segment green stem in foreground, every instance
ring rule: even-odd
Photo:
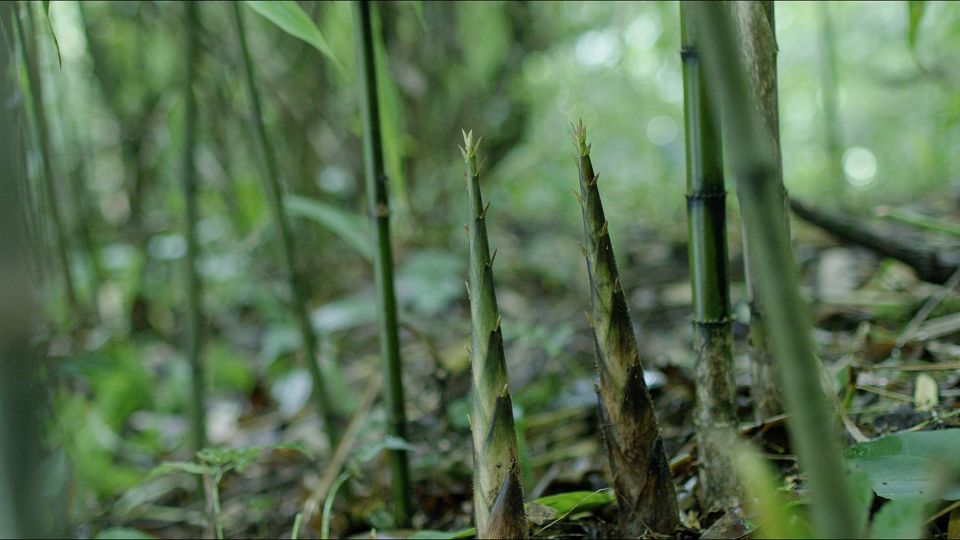
[[[790,437],[802,470],[808,478],[813,499],[813,519],[819,535],[840,538],[855,538],[858,534],[847,477],[842,463],[840,442],[837,436],[833,417],[821,385],[819,369],[814,353],[808,313],[800,296],[798,272],[784,227],[782,190],[776,179],[778,168],[776,153],[754,99],[745,70],[738,55],[737,36],[729,13],[723,3],[691,3],[690,12],[702,43],[701,51],[713,96],[722,109],[728,141],[726,145],[733,170],[738,179],[742,211],[752,247],[750,261],[756,270],[757,284],[766,301],[771,343],[778,365],[787,411],[790,415]]]
[[[364,135],[364,156],[366,187],[376,246],[374,261],[379,308],[379,332],[385,379],[385,396],[389,436],[406,439],[406,424],[398,325],[390,228],[390,215],[386,173],[385,175],[377,91],[376,66],[370,2],[357,0],[354,5],[358,65],[361,72],[359,79]],[[412,510],[407,450],[391,449],[392,478],[395,502],[395,515],[398,526],[408,526]]]
[[[182,178],[182,187],[185,199],[185,233],[187,248],[185,260],[187,280],[186,297],[187,308],[186,319],[186,350],[192,373],[191,384],[193,413],[191,417],[193,450],[198,451],[206,446],[205,395],[205,371],[202,358],[203,327],[202,302],[202,284],[197,270],[198,248],[196,225],[199,219],[196,173],[194,161],[196,130],[196,98],[194,88],[196,80],[196,64],[199,51],[199,16],[197,2],[189,1],[185,4],[187,24],[186,68],[184,124]]]
[[[679,524],[676,495],[652,401],[643,377],[643,368],[624,292],[621,283],[598,187],[598,176],[594,173],[585,128],[581,121],[574,129],[580,184],[579,198],[583,212],[585,239],[584,253],[587,263],[591,293],[591,325],[594,331],[599,377],[598,396],[601,421],[614,488],[618,502],[621,534],[625,537],[645,536],[648,529],[661,534],[671,534]]]
[[[278,236],[291,294],[291,301],[300,330],[306,365],[312,381],[314,399],[319,415],[323,419],[331,450],[335,447],[339,438],[339,427],[330,399],[330,394],[318,362],[317,349],[317,336],[306,307],[306,288],[296,267],[296,248],[282,201],[282,190],[273,149],[269,141],[264,124],[259,93],[256,86],[254,69],[247,41],[243,17],[238,2],[233,2],[235,21],[243,61],[246,87],[252,110],[253,122],[266,173],[264,181]]]
[[[684,93],[684,114],[686,141],[688,248],[693,307],[694,348],[696,352],[695,372],[697,401],[694,418],[697,437],[700,480],[706,508],[731,509],[739,498],[737,480],[732,467],[730,449],[737,433],[736,392],[733,370],[726,226],[726,203],[719,118],[713,113],[713,107],[703,75],[695,33],[688,19],[689,4],[681,1],[680,8]]]
[[[16,4],[11,2],[0,2],[0,141],[0,219],[0,300],[0,517],[0,538],[39,538],[66,532],[50,530],[42,497],[43,491],[41,437],[43,391],[39,382],[38,364],[32,354],[31,338],[36,310],[33,295],[29,256],[30,241],[26,220],[29,210],[24,199],[25,170],[16,156],[17,151],[23,151],[17,120],[17,105],[16,62],[12,35]]]
[[[82,315],[74,283],[71,272],[68,253],[69,249],[63,215],[60,207],[57,182],[54,169],[51,144],[44,100],[44,96],[36,47],[36,27],[33,16],[31,2],[21,4],[26,14],[28,36],[18,16],[14,16],[16,23],[19,42],[25,62],[28,84],[31,94],[31,103],[36,124],[47,202],[53,227],[54,239],[53,248],[60,268],[68,303],[72,316],[78,317]]]
[[[783,181],[779,134],[776,44],[773,1],[767,0],[743,0],[728,3],[739,24],[738,43],[755,102],[759,107],[761,124],[768,138],[776,165],[771,180],[779,192],[783,211],[779,214],[784,236],[790,239],[788,203]],[[783,412],[782,398],[770,342],[766,311],[765,298],[757,284],[757,270],[753,267],[750,253],[752,246],[748,222],[744,221],[743,250],[750,310],[749,350],[752,363],[752,393],[755,417],[759,422]],[[738,182],[738,197],[742,199],[740,186]]]
[[[480,140],[474,141],[472,133],[464,135],[464,145],[461,149],[465,160],[469,219],[467,228],[469,237],[470,265],[468,290],[470,302],[472,330],[471,334],[472,412],[470,419],[474,453],[474,499],[475,523],[478,538],[526,538],[528,530],[524,511],[517,436],[514,421],[505,360],[500,317],[495,290],[492,269],[494,257],[490,252],[485,221],[489,206],[484,206],[480,189],[477,152]]]

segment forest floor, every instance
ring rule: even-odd
[[[298,513],[305,513],[298,536],[316,536],[327,526],[331,536],[445,538],[472,525],[471,448],[466,416],[469,375],[466,305],[460,301],[439,316],[453,325],[409,320],[403,338],[408,389],[409,437],[416,513],[411,530],[393,529],[389,506],[389,478],[381,432],[385,417],[376,399],[381,385],[374,327],[361,325],[337,346],[350,354],[339,395],[349,420],[340,449],[329,451],[312,408],[304,405],[303,379],[290,378],[279,394],[260,380],[246,396],[221,399],[211,407],[211,444],[240,448],[299,441],[318,458],[287,447],[266,450],[259,456],[229,455],[219,465],[227,469],[219,485],[219,512],[226,537],[290,537]],[[960,427],[960,294],[917,279],[908,267],[856,246],[843,245],[794,217],[794,243],[814,321],[814,341],[834,390],[848,445],[899,431]],[[597,492],[590,502],[561,513],[545,505],[529,506],[534,538],[616,538],[615,509],[604,475],[605,456],[598,432],[591,335],[580,305],[562,286],[519,273],[499,286],[505,329],[515,319],[537,323],[508,333],[506,354],[516,398],[526,500],[573,492]],[[641,229],[634,238],[620,239],[625,279],[651,392],[655,401],[686,527],[693,538],[746,537],[753,524],[740,507],[727,515],[702,513],[697,498],[697,460],[692,428],[693,384],[686,245],[666,242]],[[134,528],[157,537],[190,537],[212,533],[209,516],[214,512],[209,481],[205,498],[190,474],[152,474],[109,505],[93,505],[92,530],[114,527]],[[741,434],[759,444],[768,458],[778,467],[793,497],[802,498],[804,483],[786,437],[787,416],[755,421],[751,407],[742,265],[733,262],[735,355]],[[943,249],[956,249],[958,241],[932,232],[882,224],[886,234],[906,235]],[[953,201],[922,206],[923,211],[954,222],[958,216]],[[167,343],[141,342],[145,357],[161,353]],[[935,536],[946,531],[946,515],[929,522]],[[128,429],[158,421],[143,414],[134,416]],[[933,296],[940,299],[922,319],[914,317]],[[420,530],[448,531],[432,537]]]

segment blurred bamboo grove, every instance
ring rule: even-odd
[[[777,272],[816,261],[824,240],[812,247],[768,231],[785,218],[757,178],[782,179],[789,194],[820,209],[859,212],[925,197],[946,214],[957,199],[960,164],[960,4],[949,2],[740,2],[740,23],[694,2],[682,35],[679,2],[1,2],[0,221],[0,536],[134,534],[133,524],[158,536],[320,534],[401,528],[460,530],[476,525],[482,534],[566,535],[565,518],[580,511],[635,505],[630,516],[599,521],[594,536],[703,529],[740,502],[751,511],[776,497],[747,503],[732,471],[752,488],[770,482],[753,449],[728,464],[737,424],[782,417],[779,390],[797,431],[770,444],[795,445],[803,481],[811,480],[815,533],[865,535],[852,517],[858,479],[826,487],[842,469],[830,422],[842,423],[853,442],[864,443],[845,415],[861,388],[848,368],[842,403],[801,397],[818,389],[824,329],[792,322],[806,315],[799,291],[806,273]],[[790,364],[782,381],[764,366],[769,403],[756,404],[746,339],[754,293],[785,300],[771,308],[770,354]],[[772,102],[744,91],[761,62],[717,53],[751,35],[743,14],[762,4],[776,48]],[[756,142],[772,114],[780,154]],[[461,129],[473,130],[465,149],[470,206],[465,213]],[[718,46],[695,67],[689,48]],[[830,442],[819,465],[811,457],[815,440]],[[603,172],[601,208],[591,161]],[[744,270],[743,235],[751,241],[750,270]],[[598,369],[617,385],[594,389]],[[897,340],[898,355],[923,320]],[[570,124],[578,122],[579,143],[570,147]],[[710,456],[690,449],[711,440]],[[792,518],[760,524],[766,533]],[[589,244],[586,267],[577,241]]]

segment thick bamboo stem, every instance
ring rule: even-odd
[[[625,537],[639,537],[651,530],[661,534],[671,534],[678,524],[678,513],[675,492],[652,402],[643,377],[643,367],[624,292],[622,288],[598,186],[598,175],[594,172],[584,126],[581,121],[574,129],[580,184],[579,200],[583,211],[585,242],[584,250],[591,287],[591,323],[594,333],[599,375],[598,397],[601,420],[611,473],[620,511],[619,521],[621,532]]]
[[[44,191],[46,196],[53,228],[53,249],[59,266],[69,308],[73,317],[81,317],[82,314],[70,267],[68,241],[61,207],[50,137],[35,37],[36,30],[31,3],[23,3],[27,24],[26,33],[19,17],[15,17],[19,42],[26,66],[27,79],[31,94],[31,103],[36,125],[45,187]]]
[[[705,507],[727,509],[736,505],[739,495],[731,460],[730,449],[737,432],[736,393],[733,369],[726,228],[726,203],[719,118],[714,114],[712,103],[703,74],[695,32],[688,20],[689,4],[683,1],[680,5],[681,55],[683,65],[688,225],[688,248],[693,307],[694,348],[696,352],[695,374],[697,385],[697,400],[694,418],[698,443],[699,473]]]
[[[339,437],[339,426],[330,398],[330,394],[318,362],[317,349],[317,334],[311,322],[306,305],[306,287],[296,267],[296,248],[282,201],[283,193],[273,149],[269,141],[263,120],[260,97],[256,86],[254,69],[247,41],[243,17],[239,5],[236,1],[233,5],[235,22],[242,55],[248,97],[252,110],[252,120],[265,171],[264,182],[276,228],[291,295],[291,302],[301,335],[305,362],[312,381],[315,402],[319,415],[323,420],[331,448],[335,446]]]
[[[479,538],[526,538],[528,532],[524,511],[518,447],[503,346],[501,324],[492,271],[492,266],[495,255],[490,252],[485,221],[489,205],[484,206],[479,183],[479,169],[477,153],[480,140],[473,140],[472,132],[464,135],[464,145],[461,149],[465,160],[469,219],[467,227],[470,247],[470,273],[468,287],[471,311],[472,414],[470,418],[474,455],[474,501],[475,523]]]
[[[712,94],[721,107],[728,139],[726,145],[732,168],[737,177],[743,217],[750,225],[746,228],[752,247],[750,261],[756,271],[758,290],[764,295],[772,345],[790,418],[790,437],[802,469],[806,473],[813,496],[813,518],[819,534],[827,537],[854,538],[857,534],[852,503],[832,414],[820,382],[819,366],[814,355],[809,316],[799,293],[799,276],[784,224],[783,191],[777,181],[778,159],[747,74],[736,52],[738,48],[736,30],[730,14],[723,3],[704,3],[690,4],[690,13],[703,45],[701,49]]]
[[[363,0],[354,2],[354,18],[356,26],[357,58],[360,74],[361,107],[364,130],[364,155],[366,186],[371,219],[373,223],[376,246],[374,261],[378,302],[380,346],[385,376],[385,396],[389,435],[406,439],[406,424],[399,337],[390,228],[390,216],[387,181],[384,165],[376,73],[376,65],[370,3]],[[401,526],[408,526],[413,507],[411,502],[408,456],[405,449],[391,449],[391,462],[396,522]]]
[[[762,125],[770,143],[775,161],[775,172],[772,181],[779,192],[784,210],[781,214],[783,233],[789,240],[790,234],[787,206],[787,194],[783,184],[781,152],[780,148],[777,79],[777,48],[774,19],[774,6],[771,0],[737,0],[729,4],[740,30],[738,34],[740,49]],[[749,350],[752,362],[754,414],[758,421],[780,414],[783,410],[782,398],[778,383],[775,364],[772,358],[764,296],[757,284],[756,269],[751,265],[749,224],[744,220],[744,254],[750,310]],[[742,198],[738,183],[738,197]]]
[[[183,159],[181,177],[185,203],[185,235],[187,247],[185,259],[187,283],[186,294],[187,311],[185,327],[186,351],[191,368],[192,412],[191,421],[192,444],[195,451],[206,447],[205,395],[206,397],[205,372],[202,356],[203,328],[202,301],[202,285],[197,268],[198,248],[196,225],[199,218],[196,173],[194,162],[197,112],[195,92],[197,56],[199,52],[199,16],[197,2],[189,1],[185,3],[187,28],[187,41],[185,53],[186,73],[184,92],[185,105],[184,114]]]

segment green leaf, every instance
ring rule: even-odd
[[[331,59],[339,71],[344,72],[343,67],[318,28],[304,10],[294,1],[287,0],[265,1],[245,0],[246,5],[265,18],[273,23],[285,32],[306,42]]]
[[[894,538],[901,539],[920,539],[923,531],[923,522],[925,515],[925,501],[921,499],[904,499],[889,502],[880,508],[874,518],[871,528],[871,538],[878,539]]]
[[[180,472],[197,475],[209,475],[216,474],[220,469],[219,467],[192,462],[181,462],[163,462],[151,470],[148,476],[150,478],[175,472]]]
[[[309,218],[317,222],[335,234],[361,255],[369,261],[373,261],[374,247],[370,234],[367,220],[356,214],[342,210],[332,205],[316,200],[294,195],[287,195],[284,199],[284,204],[288,212],[294,216]]]
[[[156,537],[134,528],[126,527],[112,527],[100,531],[94,538],[97,540],[116,540],[129,539],[134,540],[155,539]]]
[[[611,489],[601,491],[576,491],[557,494],[542,497],[530,502],[554,509],[559,516],[563,516],[575,510],[586,512],[598,509],[606,506],[615,502],[615,497]]]
[[[52,36],[57,54],[59,64],[62,69],[62,57],[59,42],[55,32],[54,31],[49,15],[49,9],[50,1],[46,0],[42,2],[43,10]]]
[[[908,40],[910,47],[914,47],[916,42],[918,28],[921,22],[927,6],[926,0],[908,0],[907,4],[908,8],[909,23],[908,30]]]
[[[960,499],[960,487],[956,484],[944,485],[955,474],[960,473],[960,454],[956,450],[960,445],[960,428],[934,431],[897,433],[876,440],[855,445],[844,451],[848,464],[854,471],[863,471],[869,479],[873,489],[878,495],[891,500],[922,498],[928,500],[939,497],[946,500]]]

